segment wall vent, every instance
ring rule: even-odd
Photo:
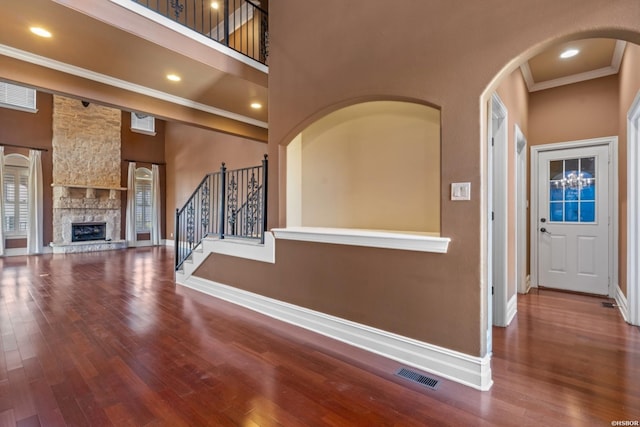
[[[36,107],[36,89],[25,87],[5,82],[0,82],[0,106],[30,112],[37,112]]]
[[[404,378],[421,385],[434,390],[438,387],[439,381],[435,379],[418,373],[409,369],[404,368],[400,368],[396,373],[396,375]]]

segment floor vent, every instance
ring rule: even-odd
[[[408,369],[404,368],[400,368],[396,373],[396,375],[404,378],[434,390],[437,389],[439,382],[438,380],[431,378]]]
[[[616,306],[616,304],[612,302],[604,301],[606,302],[602,302],[602,306],[606,308],[615,308]]]

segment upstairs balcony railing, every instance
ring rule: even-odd
[[[256,0],[131,0],[145,7],[228,47],[263,64],[267,65],[268,47],[268,12],[260,6],[260,2]]]

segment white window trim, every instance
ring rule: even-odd
[[[133,132],[147,135],[152,136],[156,136],[157,134],[155,131],[155,117],[148,115],[144,115],[147,117],[151,117],[153,120],[153,129],[148,129],[136,127],[133,125],[135,121],[136,114],[144,114],[142,113],[131,112],[131,123],[130,130]]]
[[[35,89],[6,82],[0,81],[0,85],[5,85],[9,91],[9,87],[11,87],[24,90],[33,92],[33,107],[22,105],[0,102],[0,107],[11,109],[24,112],[34,113],[38,113],[37,104],[37,92]]]

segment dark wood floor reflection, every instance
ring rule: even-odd
[[[517,317],[509,328],[494,330],[493,389],[483,393],[444,379],[436,391],[421,388],[393,375],[399,364],[240,308],[239,307],[174,286],[170,248],[142,248],[87,254],[0,258],[0,426],[61,426],[65,425],[126,426],[314,426],[531,425],[609,425],[616,420],[640,420],[640,329],[625,324],[617,309],[603,308],[598,298],[541,291],[519,298]]]

